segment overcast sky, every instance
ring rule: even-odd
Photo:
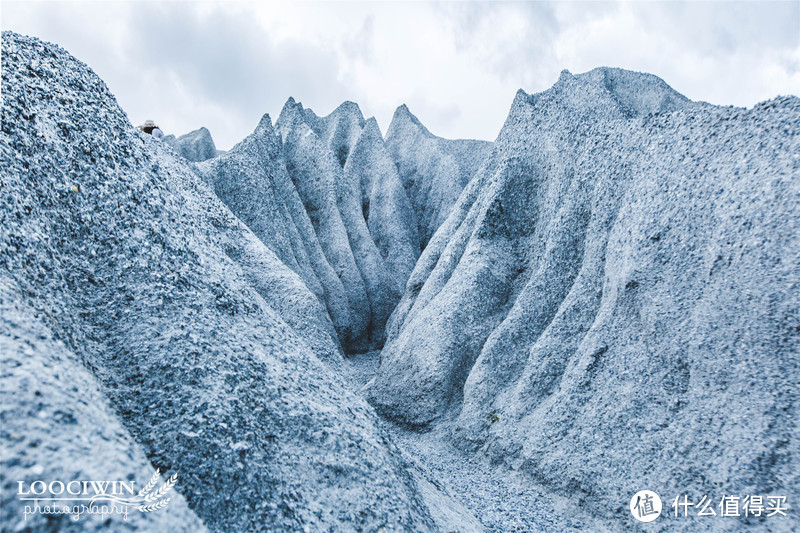
[[[151,117],[168,133],[181,134],[206,125],[220,148],[227,149],[251,132],[265,112],[275,120],[289,95],[324,116],[345,100],[357,101],[366,117],[375,115],[384,133],[396,107],[405,103],[433,133],[452,138],[495,139],[518,88],[534,93],[551,87],[564,67],[577,74],[599,66],[613,66],[654,73],[689,98],[724,105],[749,106],[780,94],[800,94],[800,0],[779,2],[569,2],[349,3],[199,2],[1,2],[0,26],[57,43],[93,68],[105,81],[135,125]]]

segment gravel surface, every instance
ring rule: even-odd
[[[534,532],[603,530],[603,526],[583,517],[565,498],[549,495],[523,476],[500,465],[492,465],[485,458],[465,452],[452,444],[446,428],[441,425],[430,431],[421,432],[408,429],[384,419],[384,427],[410,463],[416,465],[424,477],[435,481],[442,491],[450,495],[467,509],[475,519],[464,524],[443,523],[443,531],[463,533],[475,529],[494,533],[517,532]],[[342,371],[357,392],[372,379],[377,371],[380,351],[351,355],[342,367]]]

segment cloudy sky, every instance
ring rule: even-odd
[[[564,67],[576,74],[604,65],[655,73],[688,97],[717,104],[748,106],[780,94],[800,94],[800,1],[766,2],[391,2],[122,2],[1,2],[0,26],[60,44],[91,67],[104,79],[134,124],[154,118],[166,132],[180,134],[207,125],[220,148],[227,149],[251,132],[265,112],[275,120],[288,96],[325,115],[346,99],[358,102],[366,117],[375,115],[384,133],[396,107],[405,102],[433,133],[447,137],[495,139],[518,87],[532,93],[551,87]]]

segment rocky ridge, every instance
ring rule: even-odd
[[[397,167],[400,179],[412,204],[419,230],[420,248],[424,249],[439,226],[444,222],[463,189],[489,155],[492,143],[484,141],[468,140],[450,140],[432,135],[409,110],[406,105],[401,105],[396,111],[387,131],[386,146]]]
[[[136,517],[133,526],[202,530],[237,531],[275,531],[437,530],[430,508],[448,503],[447,495],[420,492],[418,482],[381,428],[372,409],[344,384],[333,369],[340,354],[331,349],[331,338],[316,297],[290,269],[224,205],[188,164],[164,144],[133,129],[100,78],[57,46],[3,31],[1,174],[4,203],[0,236],[3,310],[3,327],[8,337],[2,388],[12,401],[3,404],[2,458],[3,523],[37,529],[65,526],[71,518],[38,515],[20,524],[21,504],[15,492],[17,479],[93,479],[99,469],[143,484],[155,467],[180,475],[176,498],[166,510]],[[81,522],[82,530],[106,529],[108,522]],[[79,126],[90,118],[99,127],[89,136]],[[97,400],[87,408],[70,393]],[[84,442],[98,442],[88,456]],[[32,409],[42,415],[31,425]]]
[[[799,204],[800,99],[782,97],[745,110],[691,102],[654,76],[606,68],[575,76],[565,71],[553,88],[533,96],[520,91],[487,162],[470,183],[422,255],[388,326],[388,338],[375,379],[367,385],[367,396],[379,412],[408,427],[444,426],[457,447],[479,452],[567,497],[577,497],[585,510],[619,525],[631,522],[625,498],[644,487],[657,487],[668,494],[717,495],[781,493],[795,500],[800,490],[796,423],[800,315],[796,289],[800,280]],[[697,523],[667,518],[656,529],[693,530]],[[790,521],[775,521],[769,530],[791,530]]]

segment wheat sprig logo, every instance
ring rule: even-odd
[[[99,500],[112,501],[124,505],[133,505],[137,506],[139,511],[144,512],[150,512],[159,510],[167,506],[172,498],[166,497],[176,484],[178,479],[178,474],[176,473],[169,477],[160,487],[156,489],[161,477],[160,469],[156,469],[155,473],[151,477],[147,484],[143,487],[135,497],[126,498],[111,494],[99,494],[92,499],[92,503]]]
[[[157,490],[149,494],[145,493],[144,497],[145,502],[152,502],[160,499],[164,497],[168,492],[172,490],[177,481],[177,473],[172,476]],[[156,485],[154,484],[151,490]],[[139,510],[142,510],[141,506]]]
[[[158,481],[161,475],[160,468],[157,468],[155,472],[147,484],[142,489],[137,496],[142,497],[150,492],[154,488]]]
[[[154,504],[143,505],[139,507],[139,510],[143,512],[150,512],[158,510],[164,507],[169,504],[171,498],[166,498],[159,501]]]

